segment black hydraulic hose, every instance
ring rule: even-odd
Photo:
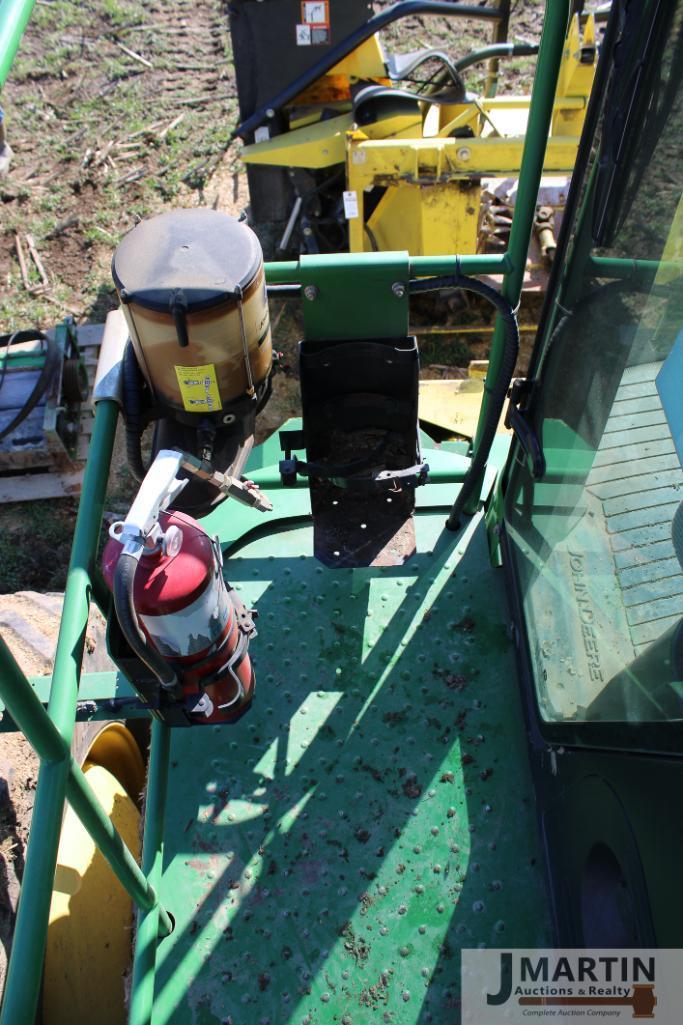
[[[134,603],[134,581],[139,559],[143,551],[142,546],[136,554],[122,550],[118,560],[114,577],[113,597],[115,610],[119,624],[126,640],[134,652],[156,677],[165,691],[177,691],[179,687],[178,679],[174,671],[164,658],[147,644],[138,626]]]
[[[494,44],[468,54],[454,61],[453,66],[457,72],[461,72],[472,66],[487,60],[504,58],[534,56],[539,52],[539,44],[521,43],[505,43]]]
[[[454,61],[451,66],[453,72],[461,78],[462,72],[479,63],[489,60],[497,61],[502,58],[535,56],[539,50],[539,44],[515,43],[502,42],[494,44],[466,55]],[[445,69],[440,69],[433,77],[429,84],[435,89],[443,87],[448,81],[449,76],[445,74]],[[431,97],[424,97],[429,101]]]
[[[479,444],[446,523],[448,529],[454,531],[458,529],[461,515],[474,490],[479,484],[486,466],[515,367],[519,350],[519,333],[516,312],[505,297],[491,287],[476,279],[457,274],[452,276],[412,280],[410,284],[411,294],[447,288],[458,288],[478,294],[495,306],[502,319],[504,334],[504,341],[501,365],[497,378],[490,387],[485,385],[489,398],[489,407]]]
[[[243,138],[268,119],[272,119],[277,112],[369,38],[386,25],[405,17],[416,15],[440,15],[448,17],[456,16],[498,21],[502,19],[501,8],[457,3],[444,0],[403,0],[386,8],[359,26],[344,39],[330,49],[327,53],[270,100],[239,124],[230,137],[230,141],[239,136]]]
[[[146,472],[142,457],[141,446],[141,438],[144,427],[143,422],[142,377],[132,345],[129,341],[124,355],[123,366],[123,390],[122,395],[125,424],[127,461],[133,477],[140,483],[144,479]]]

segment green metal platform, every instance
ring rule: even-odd
[[[445,509],[423,509],[416,515],[417,554],[402,568],[327,570],[312,558],[312,528],[302,519],[280,524],[280,531],[233,547],[225,572],[244,600],[257,606],[259,635],[253,646],[258,688],[253,709],[236,726],[173,731],[161,899],[175,919],[176,929],[158,948],[153,1025],[283,1025],[287,1023],[446,1022],[459,1020],[460,948],[481,945],[543,946],[551,942],[527,752],[501,580],[490,566],[482,520],[477,515],[458,536],[444,530]],[[236,508],[225,505],[210,519],[213,527],[234,517]]]

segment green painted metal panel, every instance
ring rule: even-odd
[[[28,369],[41,368],[45,361],[44,355],[40,354],[34,355],[22,353],[15,354],[6,351],[0,355],[0,370],[4,370],[5,368],[14,370],[24,368]]]
[[[224,569],[244,600],[259,607],[259,635],[252,647],[258,682],[254,707],[236,726],[173,731],[168,796],[174,812],[166,818],[161,896],[176,920],[176,930],[158,948],[153,1025],[278,1023],[457,1021],[459,1014],[459,949],[479,943],[542,947],[550,942],[531,783],[501,582],[488,563],[485,535],[479,516],[458,536],[444,530],[445,507],[416,513],[418,552],[404,567],[330,570],[313,560],[311,525],[280,522],[277,530],[236,546]]]
[[[342,258],[330,254],[300,257],[300,278],[302,286],[305,334],[307,338],[319,340],[379,338],[402,338],[408,335],[408,321],[410,265],[408,251],[359,254],[349,254]]]

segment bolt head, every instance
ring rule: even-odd
[[[398,281],[393,283],[391,287],[393,295],[398,298],[403,298],[406,293],[406,286],[404,282]]]
[[[306,300],[313,301],[317,298],[318,294],[318,288],[314,285],[308,285],[304,287],[303,293]]]

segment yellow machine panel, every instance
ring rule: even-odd
[[[379,39],[372,37],[319,81],[322,98],[316,108],[311,89],[296,99],[289,112],[290,131],[243,148],[245,163],[297,169],[298,174],[320,175],[343,167],[345,179],[336,183],[337,216],[347,221],[349,251],[408,249],[412,256],[488,251],[487,219],[483,218],[483,199],[487,178],[516,178],[520,168],[530,101],[528,96],[473,96],[455,83],[422,93],[402,87],[396,79],[390,82]],[[594,17],[576,15],[571,21],[566,40],[543,174],[558,177],[552,194],[565,197],[597,64]],[[352,108],[344,110],[341,92],[324,88],[332,78],[348,83],[353,95]],[[304,186],[287,232],[288,241],[302,205],[307,203]],[[325,187],[323,178],[311,178],[310,194],[320,193]],[[503,207],[496,212],[496,235],[510,210]],[[314,222],[320,208],[319,200],[306,215]],[[550,231],[546,206],[545,234]],[[341,213],[341,192],[347,196]]]

